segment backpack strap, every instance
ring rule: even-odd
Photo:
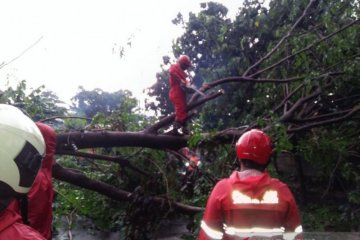
[[[28,219],[28,198],[26,194],[25,196],[23,196],[19,197],[20,209],[21,214],[23,223],[27,225],[31,224],[30,223]]]

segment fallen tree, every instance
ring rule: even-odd
[[[109,128],[98,129],[88,128],[75,131],[58,131],[56,154],[60,156],[71,156],[93,160],[94,171],[104,172],[112,177],[107,182],[92,178],[77,169],[63,167],[61,161],[54,166],[53,175],[56,179],[96,192],[115,200],[131,204],[136,201],[137,188],[143,184],[147,189],[142,194],[149,197],[154,204],[165,212],[174,211],[192,216],[203,210],[204,200],[215,181],[236,168],[229,162],[235,157],[231,148],[240,135],[252,128],[260,128],[272,135],[278,153],[286,152],[291,163],[286,171],[294,182],[293,187],[304,204],[323,201],[326,196],[333,200],[334,195],[340,195],[345,202],[344,209],[351,209],[358,213],[357,190],[359,185],[357,172],[359,156],[359,112],[360,108],[359,63],[360,55],[358,41],[360,36],[357,6],[354,1],[303,1],[274,1],[266,8],[256,1],[247,2],[233,21],[225,17],[227,11],[220,4],[210,3],[203,5],[204,10],[197,15],[190,15],[189,22],[184,24],[185,34],[178,39],[174,48],[175,56],[184,53],[189,54],[194,62],[194,80],[207,95],[203,97],[196,93],[189,98],[188,105],[189,121],[200,122],[199,126],[190,136],[171,136],[163,130],[169,127],[174,119],[171,109],[167,109],[167,73],[165,68],[157,76],[157,81],[151,88],[148,95],[157,97],[158,103],[154,103],[149,107],[161,112],[161,116],[138,131],[126,131],[126,123],[117,114],[114,123],[107,121]],[[196,197],[182,198],[183,193],[177,184],[182,181],[178,171],[186,161],[177,150],[189,145],[202,151],[204,165],[200,167],[202,176],[209,178],[198,184],[199,190]],[[303,172],[305,163],[322,170],[311,176]],[[129,182],[125,189],[119,188],[116,180],[121,179],[125,176]],[[275,163],[284,166],[287,162],[280,156]],[[129,148],[131,153],[126,157],[121,150]],[[97,166],[98,162],[111,163],[115,165]],[[144,151],[149,149],[157,152],[153,155]],[[96,149],[96,153],[85,152],[90,148]],[[120,170],[107,173],[118,165]],[[95,116],[85,116],[93,122]],[[124,169],[128,169],[131,173],[123,174]],[[178,16],[177,22],[181,23],[183,19]],[[145,184],[139,179],[149,179]],[[333,188],[336,194],[329,196]],[[308,219],[308,230],[312,221]],[[356,219],[346,219],[355,223]],[[353,186],[349,190],[346,185]]]
[[[196,92],[189,101],[188,109],[190,117],[196,116],[191,111],[224,94],[223,90],[216,90],[217,86],[225,86],[229,84],[240,84],[249,83],[255,85],[275,85],[283,91],[282,98],[274,98],[271,111],[266,111],[261,117],[263,123],[255,122],[243,126],[229,127],[211,134],[203,133],[199,146],[209,141],[221,144],[233,144],[238,137],[245,131],[252,128],[260,128],[271,132],[279,124],[285,127],[285,132],[290,140],[294,136],[316,128],[327,126],[332,124],[346,122],[358,118],[359,108],[357,104],[359,100],[359,94],[354,94],[343,98],[330,93],[335,93],[342,79],[349,77],[348,73],[333,67],[318,67],[317,72],[311,75],[287,72],[295,75],[284,78],[263,78],[262,76],[271,76],[273,72],[294,61],[305,53],[311,55],[316,47],[322,44],[330,44],[331,39],[338,37],[344,32],[358,25],[359,19],[352,20],[325,35],[321,35],[304,45],[296,48],[289,54],[284,49],[289,47],[289,40],[304,30],[300,25],[315,14],[318,6],[316,1],[310,0],[297,19],[267,52],[251,65],[246,68],[240,76],[227,77],[205,83],[199,90],[205,92],[215,90],[202,99]],[[188,145],[189,136],[173,136],[158,132],[163,128],[168,127],[174,119],[174,114],[163,118],[139,132],[90,131],[58,133],[57,155],[82,155],[79,150],[90,148],[125,147],[136,147],[163,150],[177,150]],[[57,165],[54,169],[54,175],[57,179],[71,183],[81,187],[93,190],[120,201],[129,201],[131,193],[122,191],[105,184],[96,181]],[[88,158],[114,160],[123,166],[128,167],[132,166],[129,161],[121,160],[121,157],[100,157],[96,155],[87,155]],[[198,212],[201,208],[182,205],[171,201],[178,210],[190,213]],[[355,51],[353,55],[348,55],[342,60],[344,64],[349,61],[354,61],[359,55]],[[313,33],[310,28],[304,35]],[[166,196],[163,200],[157,199],[159,203],[164,200],[169,201]],[[199,70],[202,64],[200,58],[198,65]],[[281,56],[274,59],[275,54]]]

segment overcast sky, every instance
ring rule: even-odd
[[[152,85],[156,81],[155,74],[159,71],[163,55],[171,55],[171,42],[182,33],[181,29],[170,22],[180,11],[186,18],[191,10],[194,14],[200,10],[200,3],[205,0],[132,0],[126,1],[120,0],[4,0],[0,3],[0,63],[10,63],[0,69],[0,90],[7,83],[15,84],[19,81],[25,79],[30,87],[35,88],[44,84],[48,90],[54,91],[63,101],[69,102],[80,85],[87,90],[98,88],[111,92],[121,89],[127,89],[140,99],[143,89]],[[230,14],[234,14],[241,5],[242,0],[221,0],[220,2],[229,8]],[[119,57],[121,47],[125,49],[123,58]],[[131,48],[127,43],[130,38]],[[11,61],[19,55],[18,59]]]

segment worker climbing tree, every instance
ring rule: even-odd
[[[176,135],[186,135],[190,133],[186,125],[188,116],[186,110],[187,106],[186,99],[186,93],[184,87],[191,85],[191,81],[188,78],[188,74],[184,72],[191,67],[191,62],[190,58],[186,55],[182,55],[178,58],[177,63],[171,65],[169,69],[169,83],[170,87],[169,94],[170,101],[173,103],[175,110],[175,120],[173,124],[173,128],[172,133]]]

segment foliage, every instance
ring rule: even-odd
[[[49,91],[43,91],[44,85],[36,89],[28,89],[25,79],[19,83],[15,89],[9,87],[3,91],[0,95],[0,103],[4,103],[17,106],[25,111],[36,121],[44,119],[49,117],[60,116],[64,115],[66,113],[66,109],[63,105],[63,103],[53,92]]]
[[[99,111],[107,116],[111,114],[115,109],[121,109],[127,112],[131,112],[132,109],[136,107],[136,99],[133,98],[131,92],[127,91],[120,90],[113,93],[106,92],[98,88],[91,91],[86,90],[82,87],[79,87],[77,94],[72,98],[72,110],[77,113],[86,117],[91,118],[95,116]]]
[[[70,130],[81,130],[85,128],[88,124],[88,121],[84,119],[77,118],[73,119],[74,118],[68,118],[70,119],[65,119],[63,124],[64,124],[65,129]]]
[[[138,100],[132,96],[131,92],[127,90],[121,90],[111,93],[102,90],[97,88],[91,91],[88,91],[81,87],[80,87],[78,92],[72,99],[73,104],[71,108],[75,115],[80,116],[84,116],[92,119],[90,128],[114,130],[119,131],[135,131],[143,129],[146,126],[155,120],[152,118],[140,113],[140,109],[138,107]]]
[[[54,223],[58,226],[62,224],[62,218],[65,216],[74,218],[73,223],[77,219],[86,217],[92,220],[92,224],[96,226],[97,229],[108,230],[115,230],[119,224],[118,220],[122,218],[120,209],[124,209],[124,206],[118,202],[105,197],[106,196],[100,196],[95,192],[72,186],[65,182],[55,181],[54,184],[56,192],[56,197],[54,205]],[[108,173],[102,172],[106,169],[117,169],[117,167],[106,164],[97,163],[95,166],[89,159],[81,158],[78,159],[70,157],[63,157],[60,161],[61,164],[66,167],[81,169],[85,174],[90,174],[92,178],[108,182],[112,176],[111,172]],[[119,209],[114,211],[110,214],[108,209]]]

